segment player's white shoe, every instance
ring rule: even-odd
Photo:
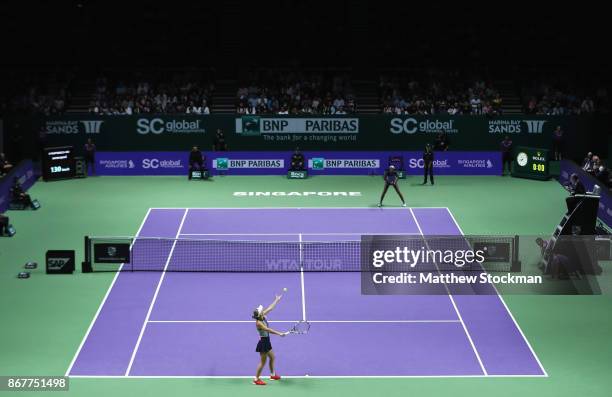
[[[405,202],[404,204],[403,202],[402,207],[406,207],[407,206]]]
[[[382,203],[380,203],[376,206],[380,208],[381,206],[382,208]]]

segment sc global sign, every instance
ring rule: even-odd
[[[408,167],[412,169],[418,168],[423,169],[424,167],[424,160],[421,158],[410,158],[408,161]],[[451,164],[450,166],[448,159],[443,159],[445,160],[434,160],[433,163],[434,168],[451,168]]]
[[[165,169],[182,169],[183,165],[181,160],[160,159],[154,158],[148,159],[150,158],[146,158],[142,160],[142,169],[156,169],[160,168]]]
[[[409,134],[414,134],[418,132],[423,133],[445,133],[450,134],[457,133],[458,129],[454,125],[455,120],[450,120],[428,119],[419,120],[409,117],[404,119],[400,118],[393,118],[390,122],[390,132],[394,134],[400,134],[404,133]]]
[[[154,118],[150,119],[146,118],[141,118],[137,120],[137,134],[146,135],[150,133],[157,135],[161,134],[165,132],[172,133],[189,134],[196,133],[201,134],[206,132],[205,128],[201,125],[203,121],[199,119],[195,120],[182,119],[176,120],[178,119],[165,120],[161,118]]]

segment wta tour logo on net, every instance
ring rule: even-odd
[[[265,260],[266,271],[277,272],[300,272],[298,271],[314,272],[333,271],[338,272],[346,269],[343,259],[337,258],[322,257],[318,259],[305,259],[301,261],[295,258],[273,258]]]

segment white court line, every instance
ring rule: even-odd
[[[94,316],[89,325],[88,329],[83,337],[77,350],[71,361],[67,370],[64,376],[68,376],[74,365],[99,315],[118,277],[121,272],[118,271],[115,275],[104,296]],[[144,225],[150,214],[151,208],[149,208],[138,229],[136,233],[136,237],[138,237]],[[135,241],[135,239],[130,247],[130,251],[131,249]],[[119,270],[123,268],[123,264],[121,264]]]
[[[543,366],[539,358],[535,352],[520,326],[514,317],[512,313],[508,307],[505,301],[499,292],[494,284],[492,284],[493,288],[495,289],[496,293],[509,315],[528,347],[533,356],[538,364],[544,375],[543,376],[548,377],[548,373]],[[466,235],[456,220],[450,209],[446,208],[446,209],[462,236]]]
[[[346,235],[350,236],[373,235],[396,235],[400,236],[405,235],[421,235],[418,233],[412,233],[402,232],[392,233],[364,232],[360,233],[352,232],[345,233],[339,232],[333,232],[335,233],[181,233],[180,236],[296,236],[299,234],[303,236],[339,236]],[[101,237],[95,236],[99,238]]]
[[[309,320],[308,323],[376,323],[408,323],[406,324],[415,323],[460,323],[460,320],[456,319],[450,320]],[[149,320],[148,323],[180,323],[178,324],[187,323],[226,323],[230,324],[237,323],[253,323],[253,320]],[[269,323],[295,323],[299,320],[270,320]]]
[[[461,323],[465,333],[473,350],[484,375],[489,376],[474,343],[468,330],[464,322],[456,304],[452,295],[446,283],[443,284],[447,292],[453,307]],[[429,251],[430,249],[429,245],[423,233],[419,223],[411,207],[410,211],[422,236],[426,246]],[[441,273],[438,264],[434,262],[436,268],[441,275]]]
[[[303,257],[302,234],[300,232],[299,237],[299,251],[300,271],[300,275],[301,289],[302,295],[301,293],[302,303],[302,321],[306,321],[306,300],[305,296],[304,275],[304,271],[303,264],[304,260]]]
[[[176,244],[176,239],[180,233],[189,210],[185,208],[183,216],[175,237],[175,241],[174,241],[169,254],[162,273],[150,304],[148,310],[135,346],[133,351],[127,368],[124,376],[129,376],[133,363],[137,353],[150,316],[158,295],[161,286],[165,277],[167,269],[171,260]]]
[[[345,209],[377,210],[381,211],[398,210],[406,211],[410,208],[427,209],[447,209],[447,207],[388,207],[380,208],[375,206],[369,207],[362,207],[358,206],[352,207],[279,207],[276,206],[272,207],[152,207],[151,209],[155,210],[178,209],[201,210],[257,210],[266,209],[277,210],[286,209],[309,210]]]
[[[307,376],[283,375],[283,378],[294,379],[416,379],[439,378],[547,378],[543,375],[537,375],[527,374],[523,375],[507,374],[484,375],[478,374],[469,374],[465,375],[317,375]],[[138,375],[134,376],[112,375],[71,375],[70,378],[93,379],[253,379],[252,375],[245,376],[243,375],[234,375],[188,376]]]

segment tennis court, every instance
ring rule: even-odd
[[[152,265],[169,271],[155,272],[118,272],[100,306],[66,374],[74,377],[252,377],[257,337],[250,314],[256,305],[269,303],[273,298],[271,291],[289,288],[270,318],[273,329],[285,330],[298,320],[308,320],[313,326],[308,334],[273,339],[279,373],[285,376],[338,377],[462,377],[501,376],[540,377],[547,376],[535,353],[500,296],[438,295],[417,296],[411,295],[379,296],[361,295],[359,272],[174,272],[190,262],[192,245],[169,244],[151,256]],[[457,235],[463,234],[449,209],[441,208],[216,208],[153,208],[147,211],[136,237],[200,240],[309,242],[358,240],[364,234]]]

